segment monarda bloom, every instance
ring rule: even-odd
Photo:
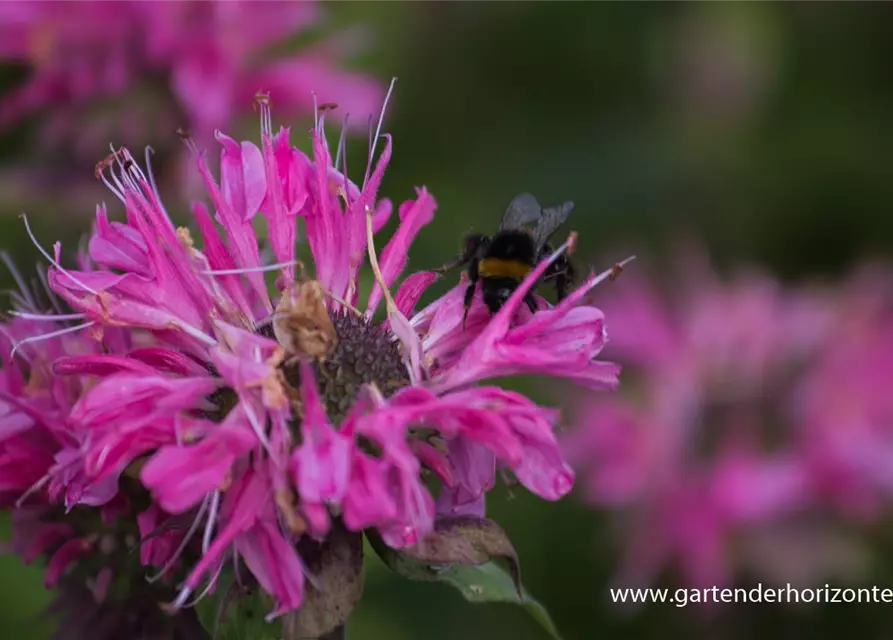
[[[127,150],[116,150],[97,170],[125,210],[116,220],[102,207],[77,268],[63,265],[61,246],[55,245],[47,280],[60,309],[22,309],[5,331],[16,355],[6,360],[0,406],[5,448],[0,449],[0,482],[18,525],[28,533],[27,557],[49,556],[54,581],[70,566],[92,568],[104,539],[90,532],[94,520],[108,521],[108,549],[139,548],[128,563],[106,562],[100,567],[161,601],[175,618],[211,593],[220,601],[210,624],[224,624],[251,597],[269,621],[257,637],[319,637],[339,630],[362,593],[362,534],[392,568],[411,578],[470,584],[480,570],[504,591],[465,589],[472,599],[520,599],[515,551],[497,524],[484,518],[485,495],[495,484],[497,468],[545,500],[558,500],[571,489],[575,476],[560,454],[555,433],[559,412],[487,381],[523,373],[570,380],[590,389],[611,389],[617,385],[618,366],[595,359],[605,342],[605,317],[586,297],[610,272],[589,276],[558,305],[539,298],[536,314],[522,302],[552,261],[572,248],[574,234],[532,272],[492,318],[478,292],[463,328],[463,282],[418,311],[417,302],[437,275],[423,271],[404,276],[410,244],[433,219],[437,202],[424,187],[396,209],[377,193],[392,152],[391,137],[375,135],[363,181],[349,180],[342,145],[333,157],[324,134],[324,109],[311,132],[312,156],[290,146],[288,129],[272,130],[269,99],[257,96],[263,122],[260,146],[216,134],[221,150],[218,182],[194,141],[186,140],[209,199],[191,207],[195,228],[175,227],[152,182]],[[378,253],[375,238],[395,216],[397,229]],[[295,259],[299,235],[309,244],[312,267]],[[153,573],[150,583],[133,576],[133,558]],[[374,276],[372,288],[361,290],[360,271],[368,265]],[[505,557],[512,571],[505,573],[489,561]],[[264,219],[266,242],[260,242],[254,226]]]
[[[588,503],[613,512],[609,521],[619,529],[624,549],[618,582],[639,588],[668,575],[689,587],[731,586],[743,578],[806,584],[835,579],[853,579],[864,567],[857,526],[878,517],[890,494],[889,454],[893,436],[893,405],[886,391],[893,379],[892,280],[877,274],[840,287],[787,287],[760,272],[747,271],[723,282],[709,265],[688,255],[668,287],[633,276],[600,300],[607,314],[624,320],[613,328],[607,354],[625,366],[625,394],[609,397],[588,396],[579,405],[579,427],[562,443],[579,475]]]

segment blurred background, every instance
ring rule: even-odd
[[[837,282],[865,262],[887,260],[893,253],[893,190],[888,158],[893,138],[893,7],[884,3],[632,3],[338,2],[324,5],[327,29],[340,34],[346,68],[385,83],[399,77],[385,127],[394,136],[394,155],[381,192],[394,199],[409,198],[415,185],[426,185],[439,203],[437,218],[413,245],[412,268],[433,268],[454,255],[464,232],[493,230],[505,205],[517,192],[530,191],[545,204],[574,200],[579,262],[603,269],[634,252],[640,258],[627,271],[653,274],[674,256],[682,239],[694,239],[709,253],[719,278],[743,265],[755,265],[784,287]],[[520,555],[525,585],[549,609],[566,639],[612,637],[655,638],[678,632],[708,638],[804,636],[890,638],[888,604],[674,606],[662,603],[620,609],[607,594],[625,550],[616,532],[615,511],[595,507],[582,488],[574,497],[552,505],[500,487],[489,504],[491,515],[507,529]],[[192,188],[178,168],[177,110],[169,122],[140,124],[142,96],[127,88],[128,103],[109,113],[91,105],[77,114],[49,99],[8,120],[0,141],[0,243],[21,266],[37,260],[17,214],[25,209],[46,246],[58,238],[71,247],[89,227],[95,202],[113,200],[93,177],[94,165],[108,154],[108,139],[98,138],[92,120],[105,122],[100,132],[135,149],[150,141],[156,150],[155,169],[169,210]],[[471,606],[447,586],[401,582],[376,559],[369,559],[365,596],[351,623],[351,638],[429,639],[543,638],[547,637],[522,611],[506,606]],[[10,638],[39,640],[49,632],[38,616],[48,601],[39,567],[25,567],[14,555],[0,558],[0,626]],[[893,587],[893,544],[882,512],[869,519],[840,519],[867,556],[851,586]],[[36,62],[7,52],[0,73],[0,111],[34,77]],[[285,100],[279,108],[275,88],[270,88],[276,122],[293,125],[293,140],[306,151],[312,115]],[[248,99],[220,128],[256,138],[257,123]],[[366,144],[362,126],[347,148],[353,171],[361,171]],[[300,33],[285,43],[282,55],[314,46],[315,34]],[[547,394],[528,383],[525,388],[543,401],[562,402],[563,389]],[[655,583],[675,588],[687,582],[668,570]],[[128,79],[143,86],[165,81],[147,72]],[[749,589],[756,583],[745,571],[731,581]],[[4,9],[0,18],[9,27],[21,19]],[[46,130],[64,110],[66,126]],[[12,280],[3,272],[0,288],[9,289]],[[127,46],[151,46],[136,37]],[[626,273],[608,287],[622,288]]]

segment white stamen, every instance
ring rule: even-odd
[[[103,467],[109,454],[111,450],[111,446],[107,443],[100,451],[97,457],[96,467]]]
[[[160,570],[153,576],[147,576],[146,579],[149,583],[153,583],[162,578],[176,562],[191,540],[197,530],[200,523],[207,509],[210,498],[207,495],[201,504],[194,520],[180,544],[174,553]]]
[[[348,124],[349,114],[345,114],[339,139],[338,147],[336,151],[336,157],[334,163],[334,167],[337,169],[341,163],[342,158],[344,159],[342,172],[346,180],[347,170],[346,147],[346,135]]]
[[[176,132],[187,149],[191,153],[197,156],[202,154],[195,142],[186,130],[180,127]],[[215,137],[221,131],[215,130]]]
[[[258,330],[270,325],[276,320],[283,317],[286,317],[288,314],[284,312],[274,312],[274,313],[265,318],[253,323],[252,330],[255,334]]]
[[[326,289],[322,287],[323,294],[352,312],[356,315],[361,317],[363,315],[361,311],[342,298],[332,293]]]
[[[207,553],[210,546],[215,524],[217,519],[221,495],[220,491],[215,491],[211,499],[210,513],[209,513],[202,541],[202,549],[203,553]]]
[[[397,78],[393,77],[383,103],[375,133],[375,135],[372,141],[369,157],[369,161],[363,183],[363,188],[364,190],[368,180],[373,162],[374,155],[378,140],[380,136],[386,110],[391,96],[394,89]]]
[[[143,177],[132,156],[126,148],[122,148],[118,153],[115,153],[113,157],[117,164],[120,170],[120,175],[125,184],[133,191],[139,192],[139,187],[137,181],[137,177]],[[114,147],[111,145],[113,151],[114,153]]]
[[[243,402],[244,410],[255,433],[264,448],[270,456],[271,458],[276,459],[273,455],[271,445],[259,422],[257,417],[253,409],[248,402]]]
[[[181,605],[185,608],[189,608],[193,607],[201,601],[215,586],[223,570],[223,564],[221,563],[201,593],[187,603]]]
[[[302,262],[298,260],[294,260],[275,264],[256,267],[239,268],[235,269],[211,270],[205,270],[200,272],[205,275],[236,275],[248,273],[265,272],[270,272],[290,266],[302,266]]]
[[[35,267],[39,281],[51,305],[57,314],[64,314],[64,313],[56,295],[49,286],[46,274],[46,268],[42,263],[37,263]]]
[[[176,610],[182,608],[193,591],[187,587],[184,587],[171,605],[172,608]]]
[[[116,177],[110,169],[110,165],[107,159],[97,165],[95,176],[123,203],[125,199],[122,186],[118,182]],[[109,174],[117,185],[113,185],[105,174],[106,169],[109,169]]]
[[[391,295],[382,273],[380,269],[374,244],[373,217],[373,212],[367,205],[366,210],[367,250],[371,267],[376,281],[382,290],[386,302],[388,314],[395,313],[399,313],[398,309]]]
[[[15,336],[8,330],[7,325],[0,324],[0,334],[8,340],[10,344],[14,344],[16,340],[16,336]],[[32,363],[32,359],[27,353],[20,355],[20,358],[30,365]]]
[[[239,556],[238,551],[234,549],[232,559],[233,557],[233,569],[234,577],[236,582],[240,587],[243,586],[239,564]]]
[[[109,174],[116,185],[114,189],[104,178],[104,170],[102,173],[103,181],[119,198],[122,202],[126,202],[125,194],[126,188],[117,175],[114,170],[114,162],[116,161],[120,162],[118,156],[123,150],[116,151],[111,143],[110,146],[112,153],[109,157],[108,166]]]
[[[19,292],[12,290],[4,290],[4,294],[5,293],[10,296],[14,306],[21,308],[28,308],[35,309],[35,307],[31,305],[29,301],[25,300]]]
[[[386,400],[384,396],[374,381],[367,385],[367,388],[371,397],[377,406],[381,407],[386,404]]]
[[[216,346],[218,342],[198,329],[190,325],[186,324],[175,323],[175,328],[179,328],[189,335],[199,340],[209,346]]]
[[[597,276],[592,283],[592,288],[607,279],[612,280],[618,276],[620,271],[629,263],[637,257],[633,255],[616,264],[612,267],[604,271]]]
[[[568,239],[553,252],[546,261],[546,265],[548,266],[555,262],[562,254],[571,249],[576,243],[577,233],[572,231],[569,235]]]
[[[272,129],[272,117],[270,104],[268,96],[259,96],[255,98],[260,107],[260,119],[262,139],[265,135],[272,139],[273,134]]]
[[[24,222],[28,235],[32,242],[41,254],[55,267],[63,274],[87,291],[95,295],[99,295],[97,291],[89,287],[77,279],[66,270],[40,245],[31,228],[26,214],[22,213],[21,216]]]
[[[367,120],[367,164],[372,162],[371,157],[372,150],[373,146],[373,116],[370,114]],[[368,167],[367,169],[367,175],[368,173]]]
[[[52,322],[83,319],[86,315],[77,313],[73,314],[56,315],[50,314],[39,314],[15,311],[11,311],[10,314],[14,316],[29,320],[38,321],[43,321]]]
[[[97,224],[95,218],[91,222],[91,233],[88,235],[82,235],[78,242],[78,257],[89,256],[89,248],[90,240],[97,232]]]
[[[26,338],[14,344],[9,356],[11,361],[20,347],[26,344],[30,344],[47,340],[56,337],[81,330],[93,326],[95,322],[91,321],[82,324],[64,328],[56,331]]]
[[[306,582],[310,584],[315,589],[322,592],[324,588],[317,574],[310,571],[303,559],[298,554],[298,561],[301,566]]]
[[[16,502],[14,507],[20,508],[26,499],[45,486],[51,478],[49,474],[46,474],[28,488]]]
[[[157,186],[151,162],[151,157],[155,152],[151,146],[146,146],[144,154],[145,156],[146,171],[152,191],[160,208],[164,212],[165,216],[169,218],[166,210],[163,205],[159,190]]]
[[[38,308],[22,276],[6,251],[0,251],[0,259],[6,267],[14,279],[20,290],[22,295],[32,309]]]

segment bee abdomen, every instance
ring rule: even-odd
[[[531,271],[531,266],[524,262],[516,260],[506,260],[492,257],[481,259],[478,264],[478,272],[480,277],[485,278],[510,278],[521,280]]]

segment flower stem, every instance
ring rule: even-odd
[[[318,640],[346,640],[347,636],[346,629],[346,624],[338,627],[331,632],[320,637]]]

